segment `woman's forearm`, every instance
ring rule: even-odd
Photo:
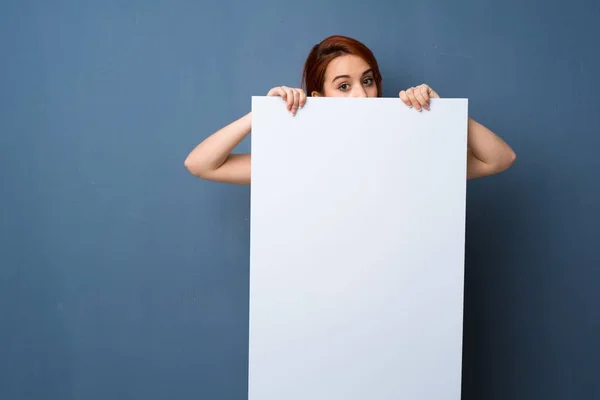
[[[185,160],[185,167],[194,175],[203,179],[214,181],[238,184],[250,184],[250,154],[230,154],[233,150],[250,132],[252,128],[252,113],[249,113],[241,118],[220,129],[205,139],[189,154]]]
[[[232,159],[231,151],[251,132],[251,113],[248,114],[224,127],[211,135],[195,147],[187,157],[185,161],[185,167],[194,175],[206,179],[213,179],[216,172],[225,165],[228,159]],[[237,164],[240,160],[234,158],[233,162]]]

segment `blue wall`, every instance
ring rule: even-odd
[[[246,399],[249,189],[200,181],[185,172],[182,162],[191,148],[216,129],[250,110],[250,95],[261,95],[277,84],[298,85],[303,61],[312,44],[336,32],[360,38],[375,51],[383,68],[386,96],[396,96],[400,89],[426,81],[442,95],[470,97],[470,115],[488,125],[514,146],[519,158],[509,173],[469,183],[465,324],[464,399],[600,399],[598,368],[600,361],[600,259],[599,248],[600,196],[600,106],[599,4],[594,0],[480,1],[320,1],[289,2],[260,0],[246,6],[240,1],[0,1],[0,372],[0,399],[64,400],[197,398],[215,400]],[[250,148],[246,140],[238,150]]]

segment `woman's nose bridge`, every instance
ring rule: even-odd
[[[353,94],[352,92],[353,97],[367,97],[367,94],[365,88],[361,85],[355,85],[353,89]]]

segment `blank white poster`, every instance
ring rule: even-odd
[[[310,98],[295,117],[288,112],[283,99],[275,97],[253,97],[250,283],[249,400],[460,400],[461,390],[467,129],[467,99],[432,99],[430,111],[417,112],[394,98],[362,99]]]

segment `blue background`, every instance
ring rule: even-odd
[[[251,95],[264,95],[273,85],[299,86],[302,65],[311,46],[327,36],[339,33],[356,37],[373,49],[383,70],[385,96],[396,96],[399,90],[425,81],[445,97],[469,97],[471,116],[489,126],[512,145],[519,157],[512,169],[500,175],[468,183],[468,203],[464,367],[464,399],[600,399],[600,289],[599,221],[600,55],[598,48],[600,4],[594,0],[414,1],[252,1],[40,1],[0,1],[0,399],[182,399],[239,400],[246,399],[249,225],[249,188],[205,182],[190,176],[182,164],[189,151],[212,132],[249,111]],[[248,139],[237,150],[250,150]]]

